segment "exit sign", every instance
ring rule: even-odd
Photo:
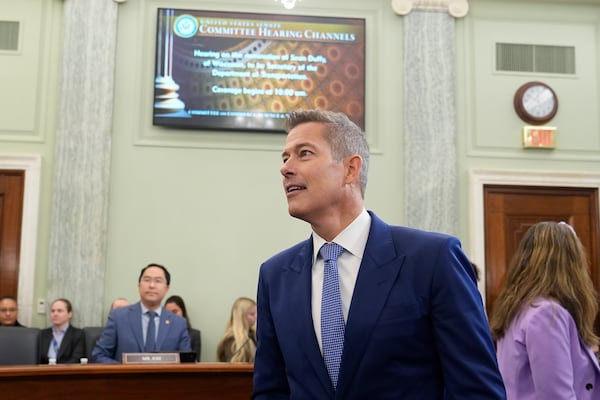
[[[536,126],[525,126],[523,129],[523,148],[537,148],[554,149],[556,145],[556,127]]]

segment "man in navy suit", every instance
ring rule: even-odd
[[[183,318],[163,308],[161,304],[164,297],[168,291],[170,283],[170,274],[164,266],[156,264],[150,264],[141,270],[138,282],[138,287],[140,295],[140,302],[127,306],[114,309],[110,311],[106,325],[92,352],[92,362],[101,363],[121,363],[122,353],[135,353],[152,351],[173,352],[187,352],[191,351],[190,339],[188,334],[187,323]],[[154,320],[154,347],[150,350],[146,349],[150,319]],[[154,316],[150,317],[149,312],[155,312]]]
[[[258,342],[254,368],[253,399],[342,399],[347,400],[382,399],[425,400],[448,399],[505,399],[505,392],[480,294],[477,289],[473,269],[458,240],[451,236],[389,225],[364,208],[363,200],[367,181],[369,150],[364,133],[343,114],[312,110],[290,113],[281,172],[290,215],[308,222],[313,230],[310,238],[272,257],[261,266],[258,287]],[[337,261],[342,312],[343,342],[339,371],[334,374],[324,360],[321,315],[321,306],[325,262],[319,253],[321,245],[333,242],[344,248]]]

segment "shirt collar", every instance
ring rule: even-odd
[[[345,229],[336,236],[332,241],[342,246],[347,251],[353,255],[361,259],[363,255],[370,228],[371,218],[364,207],[360,214],[356,217],[354,221],[348,225]],[[313,264],[317,258],[320,249],[327,241],[313,231]]]
[[[56,334],[64,334],[70,325],[69,322],[68,322],[63,325],[59,326],[60,327],[53,326],[53,332]]]
[[[142,315],[146,315],[146,311],[151,311],[143,305],[144,304],[140,302],[141,309]],[[162,310],[162,306],[158,306],[160,307],[153,311],[156,312],[158,317],[162,316],[161,315]]]

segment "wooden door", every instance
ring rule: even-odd
[[[486,281],[486,308],[489,315],[502,288],[508,265],[523,236],[530,226],[541,221],[564,221],[573,226],[588,253],[591,276],[597,291],[600,287],[599,233],[598,194],[596,188],[544,187],[497,185],[484,185],[484,225]]]
[[[25,177],[25,171],[21,170],[0,170],[0,295],[8,295],[17,297],[18,287],[19,263],[21,231]]]

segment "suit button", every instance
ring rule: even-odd
[[[586,390],[590,391],[591,390],[593,389],[593,385],[591,383],[587,383],[585,386]]]

